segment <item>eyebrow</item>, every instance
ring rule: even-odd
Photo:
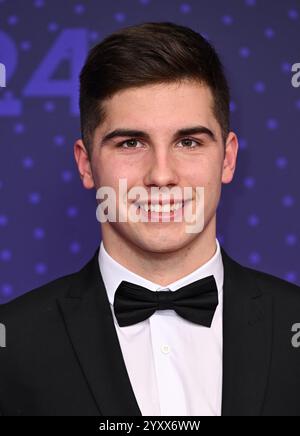
[[[131,129],[115,129],[104,136],[101,142],[103,144],[109,141],[114,138],[121,137],[138,137],[143,138],[149,140],[151,136],[147,132],[139,130]],[[198,125],[199,126],[188,127],[180,129],[173,134],[173,139],[179,138],[179,137],[191,135],[196,134],[205,134],[209,136],[212,141],[217,142],[216,137],[214,133],[208,128],[204,126]]]

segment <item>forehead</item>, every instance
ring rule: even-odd
[[[201,122],[212,127],[216,121],[213,114],[213,97],[210,89],[206,84],[202,84],[198,82],[185,82],[176,83],[148,85],[140,87],[125,89],[115,94],[103,104],[106,113],[106,117],[101,129],[105,129],[109,127],[113,127],[121,122],[126,128],[128,123],[135,127],[142,125],[150,128],[162,126],[178,127],[178,123],[195,122]]]

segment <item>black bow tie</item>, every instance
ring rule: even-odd
[[[122,281],[115,292],[114,303],[114,312],[120,327],[127,326],[141,322],[148,318],[157,310],[161,310],[170,309],[175,310],[178,315],[190,321],[207,327],[211,326],[212,321],[218,302],[218,294],[217,287],[213,274],[183,287],[175,291],[158,291],[154,292],[146,288],[126,281]]]

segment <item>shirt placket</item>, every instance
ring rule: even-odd
[[[167,323],[170,322],[170,317],[164,314],[165,311],[156,311],[150,318],[150,326],[154,363],[161,414],[163,416],[187,416],[185,397],[182,383],[174,365],[174,341],[172,341]]]

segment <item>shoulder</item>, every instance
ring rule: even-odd
[[[283,329],[288,330],[288,326],[295,324],[296,322],[300,322],[300,287],[283,279],[271,274],[249,268],[245,268],[246,272],[254,278],[257,288],[260,290],[261,294],[271,298],[273,310],[274,318],[279,326],[284,326]]]
[[[274,333],[274,337],[279,338],[289,341],[289,336],[291,329],[296,323],[300,323],[300,287],[296,284],[290,282],[272,274],[243,265],[231,258],[226,254],[224,258],[228,273],[235,277],[234,284],[237,292],[241,295],[251,296],[252,301],[255,301],[255,307],[259,308],[260,313],[272,313]]]
[[[271,294],[275,297],[294,298],[300,302],[300,287],[296,284],[287,281],[281,278],[271,274],[258,270],[250,268],[244,266],[243,269],[255,279],[258,286],[262,291],[266,291]]]
[[[222,258],[225,271],[230,275],[238,276],[239,284],[240,286],[243,282],[251,287],[258,288],[262,294],[268,294],[274,297],[281,298],[291,298],[300,302],[300,286],[290,282],[272,274],[260,270],[254,269],[240,263],[229,255],[221,245]]]
[[[82,267],[82,268],[72,273],[57,278],[39,287],[33,289],[5,304],[0,305],[0,323],[6,320],[28,321],[30,324],[33,319],[41,318],[45,315],[48,315],[55,312],[57,308],[57,299],[62,298],[68,294],[71,288],[84,291],[98,270],[98,248],[92,257]]]
[[[0,322],[3,323],[17,321],[22,322],[25,318],[30,319],[36,318],[38,314],[43,316],[43,314],[51,312],[52,308],[56,305],[56,299],[67,293],[71,285],[76,279],[78,272],[74,272],[74,273],[60,277],[41,286],[33,289],[5,304],[0,305]]]

